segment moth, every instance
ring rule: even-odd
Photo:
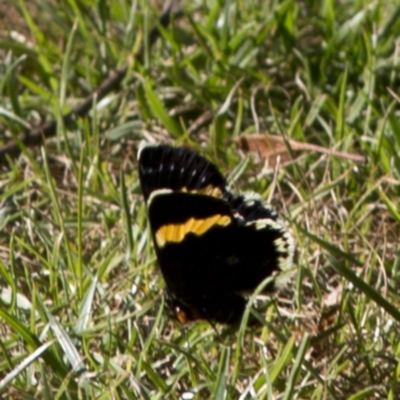
[[[294,251],[294,239],[273,209],[262,202],[259,196],[254,194],[235,194],[228,189],[226,180],[215,165],[199,154],[185,148],[166,145],[148,145],[140,149],[138,156],[138,165],[140,184],[146,204],[149,222],[159,266],[166,284],[165,295],[167,303],[174,317],[184,323],[201,319],[224,324],[237,324],[241,319],[247,302],[246,295],[253,292],[262,281],[271,276],[292,267]],[[273,282],[264,289],[270,292]]]

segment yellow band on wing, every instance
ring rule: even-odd
[[[201,188],[189,190],[185,187],[183,187],[179,190],[180,192],[196,194],[201,194],[218,198],[220,198],[224,195],[219,187],[212,186],[211,184]]]
[[[163,247],[166,243],[171,242],[179,243],[184,239],[187,234],[192,233],[199,236],[203,234],[207,231],[213,227],[217,225],[222,226],[227,226],[231,221],[231,217],[224,215],[217,214],[213,216],[208,218],[200,219],[191,218],[187,221],[181,224],[173,224],[165,225],[158,229],[155,236],[157,243],[159,247]]]

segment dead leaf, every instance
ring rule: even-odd
[[[346,159],[360,163],[366,163],[366,157],[357,154],[337,151],[313,144],[303,143],[292,140],[285,140],[279,136],[267,134],[253,134],[251,135],[243,136],[236,139],[238,146],[243,150],[257,155],[264,160],[272,167],[276,166],[279,156],[280,162],[284,164],[293,161],[293,157],[303,151],[311,151],[332,156]],[[290,146],[291,151],[288,150]]]

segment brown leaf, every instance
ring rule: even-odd
[[[268,162],[271,167],[275,166],[279,157],[281,163],[286,163],[292,161],[292,157],[303,151],[311,151],[332,156],[346,159],[360,163],[366,163],[366,157],[357,154],[337,151],[313,144],[303,143],[292,140],[285,141],[282,137],[268,134],[253,134],[251,135],[243,136],[237,139],[238,146],[243,150],[257,155],[262,159]],[[289,151],[288,145],[292,151]]]

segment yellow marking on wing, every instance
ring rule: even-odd
[[[217,225],[222,226],[227,226],[231,221],[231,217],[224,215],[217,214],[213,216],[208,218],[200,219],[191,218],[187,221],[181,224],[173,224],[165,225],[158,229],[155,235],[156,241],[159,247],[163,247],[166,243],[171,242],[179,243],[184,239],[187,234],[192,233],[199,236],[203,234],[213,227]]]
[[[220,188],[213,186],[210,184],[203,188],[197,189],[188,190],[186,187],[182,187],[179,191],[186,193],[195,194],[199,194],[211,196],[211,197],[222,198],[222,193],[220,189]]]

